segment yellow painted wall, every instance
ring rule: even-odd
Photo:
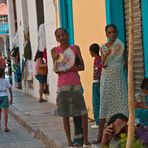
[[[99,44],[100,45],[105,42],[106,42],[105,31],[106,22],[105,5],[105,1],[103,0],[73,0],[73,12],[74,30],[74,34],[75,44],[79,45],[81,50],[82,55],[84,60],[85,66],[85,72],[80,72],[83,88],[84,86],[84,95],[86,103],[88,109],[89,117],[92,118],[93,118],[92,104],[92,90],[93,70],[93,60],[91,56],[90,57],[89,48],[90,44],[95,43],[95,42]]]

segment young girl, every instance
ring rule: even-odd
[[[78,71],[80,71],[84,70],[84,65],[83,61],[79,47],[75,45],[71,46],[68,43],[68,35],[66,30],[62,28],[58,28],[55,32],[55,36],[57,41],[60,45],[52,49],[51,52],[53,60],[53,64],[54,64],[58,61],[61,54],[68,48],[70,48],[75,56],[78,55],[81,64],[74,64],[72,68],[68,69],[65,71],[61,71],[57,73],[58,75],[58,81],[57,100],[56,99],[57,106],[56,115],[64,117],[63,118],[63,122],[66,135],[67,136],[68,146],[72,148],[74,146],[71,139],[70,128],[69,117],[76,117],[80,116],[82,120],[83,135],[84,137],[83,142],[83,146],[86,147],[90,147],[90,145],[88,141],[88,115],[86,107],[82,93],[82,88],[80,80],[80,75],[79,77]]]
[[[10,96],[10,104],[12,104],[13,100],[11,86],[9,82],[9,81],[6,80],[2,78],[4,71],[4,70],[0,68],[0,123],[1,121],[1,114],[3,110],[4,116],[4,122],[5,132],[9,132],[10,131],[7,125],[8,121],[8,112],[7,108],[9,107],[9,103],[8,94],[7,90],[9,90]],[[0,130],[1,128],[1,123],[0,125]]]
[[[101,142],[104,125],[107,119],[107,121],[113,115],[119,113],[121,113],[128,117],[128,111],[127,94],[127,90],[126,77],[124,69],[124,55],[123,57],[124,51],[124,46],[122,42],[117,38],[117,29],[115,25],[113,24],[108,24],[105,29],[107,38],[108,38],[108,42],[103,45],[102,48],[101,55],[103,66],[101,77],[100,88],[100,111],[99,118],[100,116],[99,125],[99,130],[97,139],[95,140],[96,144]]]
[[[95,43],[91,45],[89,49],[90,51],[91,56],[94,57],[94,62],[93,66],[94,70],[93,77],[92,92],[92,100],[93,110],[95,122],[95,125],[90,126],[93,128],[98,128],[99,122],[99,117],[100,101],[100,81],[102,68],[101,57],[99,54],[99,45]]]
[[[44,63],[43,58],[43,52],[42,52],[38,50],[36,53],[36,55],[34,61],[36,62],[35,66],[36,72],[35,78],[36,76],[36,78],[39,82],[39,93],[40,97],[39,102],[47,102],[47,100],[43,99],[43,95],[47,82],[47,65],[48,64]],[[40,69],[41,69],[44,74],[42,74],[40,73]]]

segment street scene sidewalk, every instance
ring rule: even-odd
[[[3,117],[1,121],[0,138],[0,148],[46,148],[46,146],[38,140],[33,137],[29,134],[25,128],[24,128],[17,122],[16,121],[10,114],[9,116],[9,124],[8,122],[9,126],[10,132],[5,132],[4,127],[4,119]]]
[[[14,91],[13,96],[14,96],[14,100],[13,105],[12,104],[9,108],[9,113],[23,126],[27,129],[32,136],[38,139],[48,147],[46,148],[67,148],[67,142],[63,126],[63,122],[61,117],[58,117],[54,115],[54,111],[56,107],[54,104],[48,102],[40,103],[39,104],[38,99],[33,97],[29,95],[27,95],[19,91]],[[90,143],[96,137],[98,129],[91,129],[92,122],[89,122],[89,137]],[[73,124],[72,119],[70,119],[71,121],[72,126],[71,127],[71,132],[73,136]]]

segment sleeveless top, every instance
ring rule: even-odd
[[[73,72],[74,71],[70,71],[68,72],[59,73],[58,76],[58,87],[66,85],[81,85],[80,78],[80,77],[77,71]],[[57,46],[59,47],[55,47],[56,53],[62,53],[64,51],[61,47]],[[76,54],[76,48],[73,44],[73,46],[70,46],[70,47],[74,53],[75,56]]]

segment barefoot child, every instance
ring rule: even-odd
[[[9,132],[10,131],[7,125],[8,121],[8,112],[7,108],[9,107],[9,103],[8,94],[7,90],[9,90],[10,96],[10,104],[12,104],[13,100],[11,86],[9,82],[10,81],[6,81],[8,80],[2,78],[4,71],[3,69],[0,69],[0,122],[1,120],[1,114],[3,110],[4,116],[4,122],[5,132]],[[1,130],[1,125],[0,128]]]

